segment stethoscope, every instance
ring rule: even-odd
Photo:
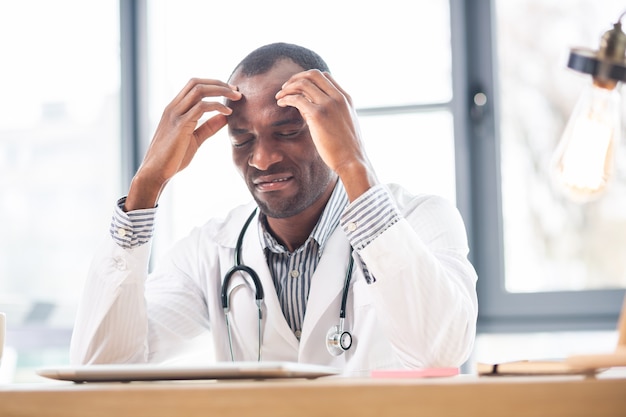
[[[262,310],[262,303],[264,296],[263,288],[259,277],[255,270],[241,263],[241,250],[243,239],[249,225],[255,216],[257,209],[255,208],[244,224],[241,230],[237,240],[234,257],[234,265],[226,273],[222,284],[221,295],[222,306],[225,313],[230,353],[232,362],[234,362],[233,346],[230,322],[230,310],[228,289],[231,277],[237,272],[246,273],[252,281],[255,287],[255,302],[257,306],[258,314],[258,361],[261,361],[262,331],[261,332]],[[329,353],[334,356],[338,356],[342,354],[350,348],[352,344],[352,336],[349,331],[344,329],[344,325],[346,314],[346,307],[354,261],[351,253],[345,278],[339,315],[339,324],[331,327],[327,333],[326,344]]]

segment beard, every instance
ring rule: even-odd
[[[271,174],[275,172],[285,172],[285,170],[279,166],[270,168],[268,171],[261,172],[256,169],[249,173],[246,183],[261,212],[268,217],[280,219],[292,217],[299,214],[309,207],[325,194],[328,188],[329,184],[335,180],[336,176],[333,171],[329,169],[321,159],[309,165],[307,172],[288,170],[295,173],[291,180],[296,182],[297,193],[284,197],[272,196],[271,193],[257,193],[253,181],[257,176]]]

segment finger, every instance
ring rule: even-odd
[[[279,99],[289,95],[301,95],[311,101],[317,99],[319,103],[321,97],[325,94],[318,86],[315,82],[307,77],[305,73],[294,74],[287,82],[285,82],[282,86],[280,91],[275,95],[276,99]]]
[[[198,123],[202,124],[206,121],[200,120],[207,117],[216,112],[225,117],[231,114],[233,110],[222,103],[213,101],[204,101],[202,100],[198,102],[185,113],[178,118],[181,123],[189,126],[193,126],[193,129],[197,129]]]
[[[217,114],[204,122],[197,127],[194,133],[199,146],[208,138],[214,135],[227,124],[227,117],[223,114]]]
[[[217,80],[191,79],[185,87],[176,97],[172,102],[172,106],[179,109],[177,113],[181,114],[185,113],[198,102],[205,99],[210,98],[224,97],[235,102],[243,96],[235,87]]]
[[[282,97],[277,100],[277,105],[281,107],[287,107],[289,106],[297,108],[306,121],[308,115],[312,110],[315,105],[310,99],[301,94],[290,94]]]
[[[322,73],[332,84],[346,99],[351,106],[352,104],[352,99],[350,95],[339,85],[331,74],[327,72]]]
[[[183,88],[173,100],[173,102],[177,102],[181,100],[189,94],[196,86],[201,85],[220,87],[234,90],[234,88],[228,84],[219,80],[212,79],[192,78],[187,83]]]
[[[288,95],[302,95],[310,101],[319,104],[323,104],[329,97],[333,99],[338,100],[342,98],[342,94],[336,87],[331,80],[327,78],[324,74],[317,70],[311,70],[296,74],[289,79],[282,87],[281,91],[277,93],[276,98],[279,99]]]

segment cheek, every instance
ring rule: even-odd
[[[231,156],[232,154],[232,160],[238,172],[243,176],[246,168],[248,166],[247,162],[248,158],[246,152],[235,148],[232,148]]]

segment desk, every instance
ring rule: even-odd
[[[623,374],[615,377],[586,378],[577,376],[532,378],[478,377],[463,375],[451,378],[433,379],[352,379],[332,377],[308,380],[149,382],[76,384],[61,382],[0,386],[0,417],[34,416],[39,417],[143,416],[226,417],[258,417],[357,416],[362,417],[401,416],[479,416],[484,417],[545,416],[626,416],[626,378]]]

